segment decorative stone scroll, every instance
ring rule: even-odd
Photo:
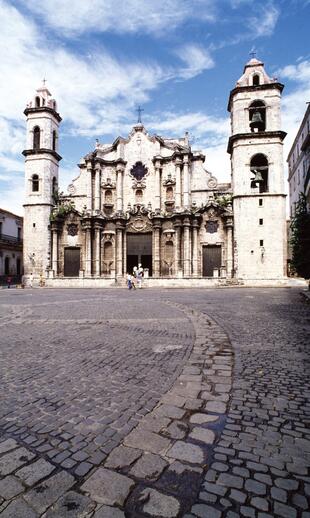
[[[78,233],[78,225],[74,223],[71,223],[67,225],[67,234],[71,236],[76,236]]]

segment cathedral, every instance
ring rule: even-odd
[[[219,183],[206,167],[203,152],[192,149],[187,134],[178,138],[150,135],[139,118],[127,138],[119,137],[111,144],[96,142],[95,148],[80,160],[76,177],[69,186],[67,194],[60,194],[58,189],[60,156],[58,152],[60,117],[56,103],[44,83],[24,110],[27,120],[27,145],[25,151],[24,260],[26,282],[32,272],[35,281],[49,286],[68,287],[123,285],[127,273],[140,264],[143,268],[145,285],[197,286],[238,284],[265,285],[283,281],[286,275],[286,201],[283,165],[283,141],[286,135],[281,129],[281,96],[283,85],[267,75],[263,63],[253,57],[245,66],[243,74],[230,92],[228,107],[231,118],[231,132],[227,148],[231,161],[231,183]]]

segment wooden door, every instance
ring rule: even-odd
[[[221,245],[209,245],[203,247],[203,277],[213,277],[213,271],[216,267],[218,270],[221,266]]]
[[[73,277],[77,277],[79,276],[80,264],[80,248],[73,247],[71,248],[65,248],[64,253],[64,276]]]

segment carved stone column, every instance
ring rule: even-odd
[[[174,266],[175,276],[177,277],[181,277],[182,275],[181,258],[181,221],[178,219],[174,221],[175,237],[175,247],[174,254],[175,252],[174,262]]]
[[[192,223],[192,264],[193,266],[192,271],[193,277],[197,277],[198,275],[198,231],[199,225],[197,220],[195,218]]]
[[[176,208],[180,208],[182,204],[181,199],[181,168],[182,160],[178,157],[175,161],[175,175],[176,179],[175,196],[175,206]]]
[[[183,159],[183,207],[188,208],[190,203],[190,199],[189,178],[189,168],[188,157],[186,154]]]
[[[190,256],[190,220],[189,218],[185,218],[183,222],[183,269],[184,275],[185,277],[189,277],[191,273]]]
[[[52,227],[52,265],[53,275],[56,276],[58,275],[58,229],[57,225],[53,224]]]
[[[101,174],[100,166],[98,165],[95,170],[95,184],[94,203],[94,208],[97,212],[98,211],[100,210],[101,202],[101,190],[100,186]]]
[[[154,273],[153,273],[155,277],[159,277],[160,275],[160,263],[161,259],[160,255],[160,239],[161,225],[161,221],[159,220],[155,220],[153,224],[153,243],[154,265]]]
[[[92,249],[91,244],[91,223],[90,221],[84,225],[85,233],[85,275],[89,277],[91,276],[92,252],[91,254]]]
[[[123,228],[121,224],[117,222],[116,229],[116,276],[120,278],[121,276],[122,278],[123,270]]]
[[[155,159],[154,163],[155,169],[155,210],[157,209],[161,209],[161,163],[159,159]]]
[[[122,164],[118,164],[116,168],[116,208],[117,212],[123,212],[123,183],[124,165]]]
[[[95,223],[95,257],[94,272],[96,277],[99,277],[101,273],[101,267],[100,269],[101,261],[101,227],[100,223]]]
[[[92,210],[92,165],[90,161],[88,161],[86,165],[87,168],[86,173],[87,176],[86,181],[86,192],[87,200],[86,202],[87,210],[90,211]]]
[[[227,259],[226,260],[227,278],[231,278],[233,275],[233,221],[232,217],[228,217],[226,220],[226,224],[225,224],[227,232],[227,251],[226,255]]]

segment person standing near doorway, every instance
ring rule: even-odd
[[[138,288],[142,289],[142,284],[144,272],[143,271],[142,264],[140,264],[138,265],[137,274],[137,278]]]
[[[31,273],[29,279],[29,287],[32,288],[33,286],[33,273]]]

